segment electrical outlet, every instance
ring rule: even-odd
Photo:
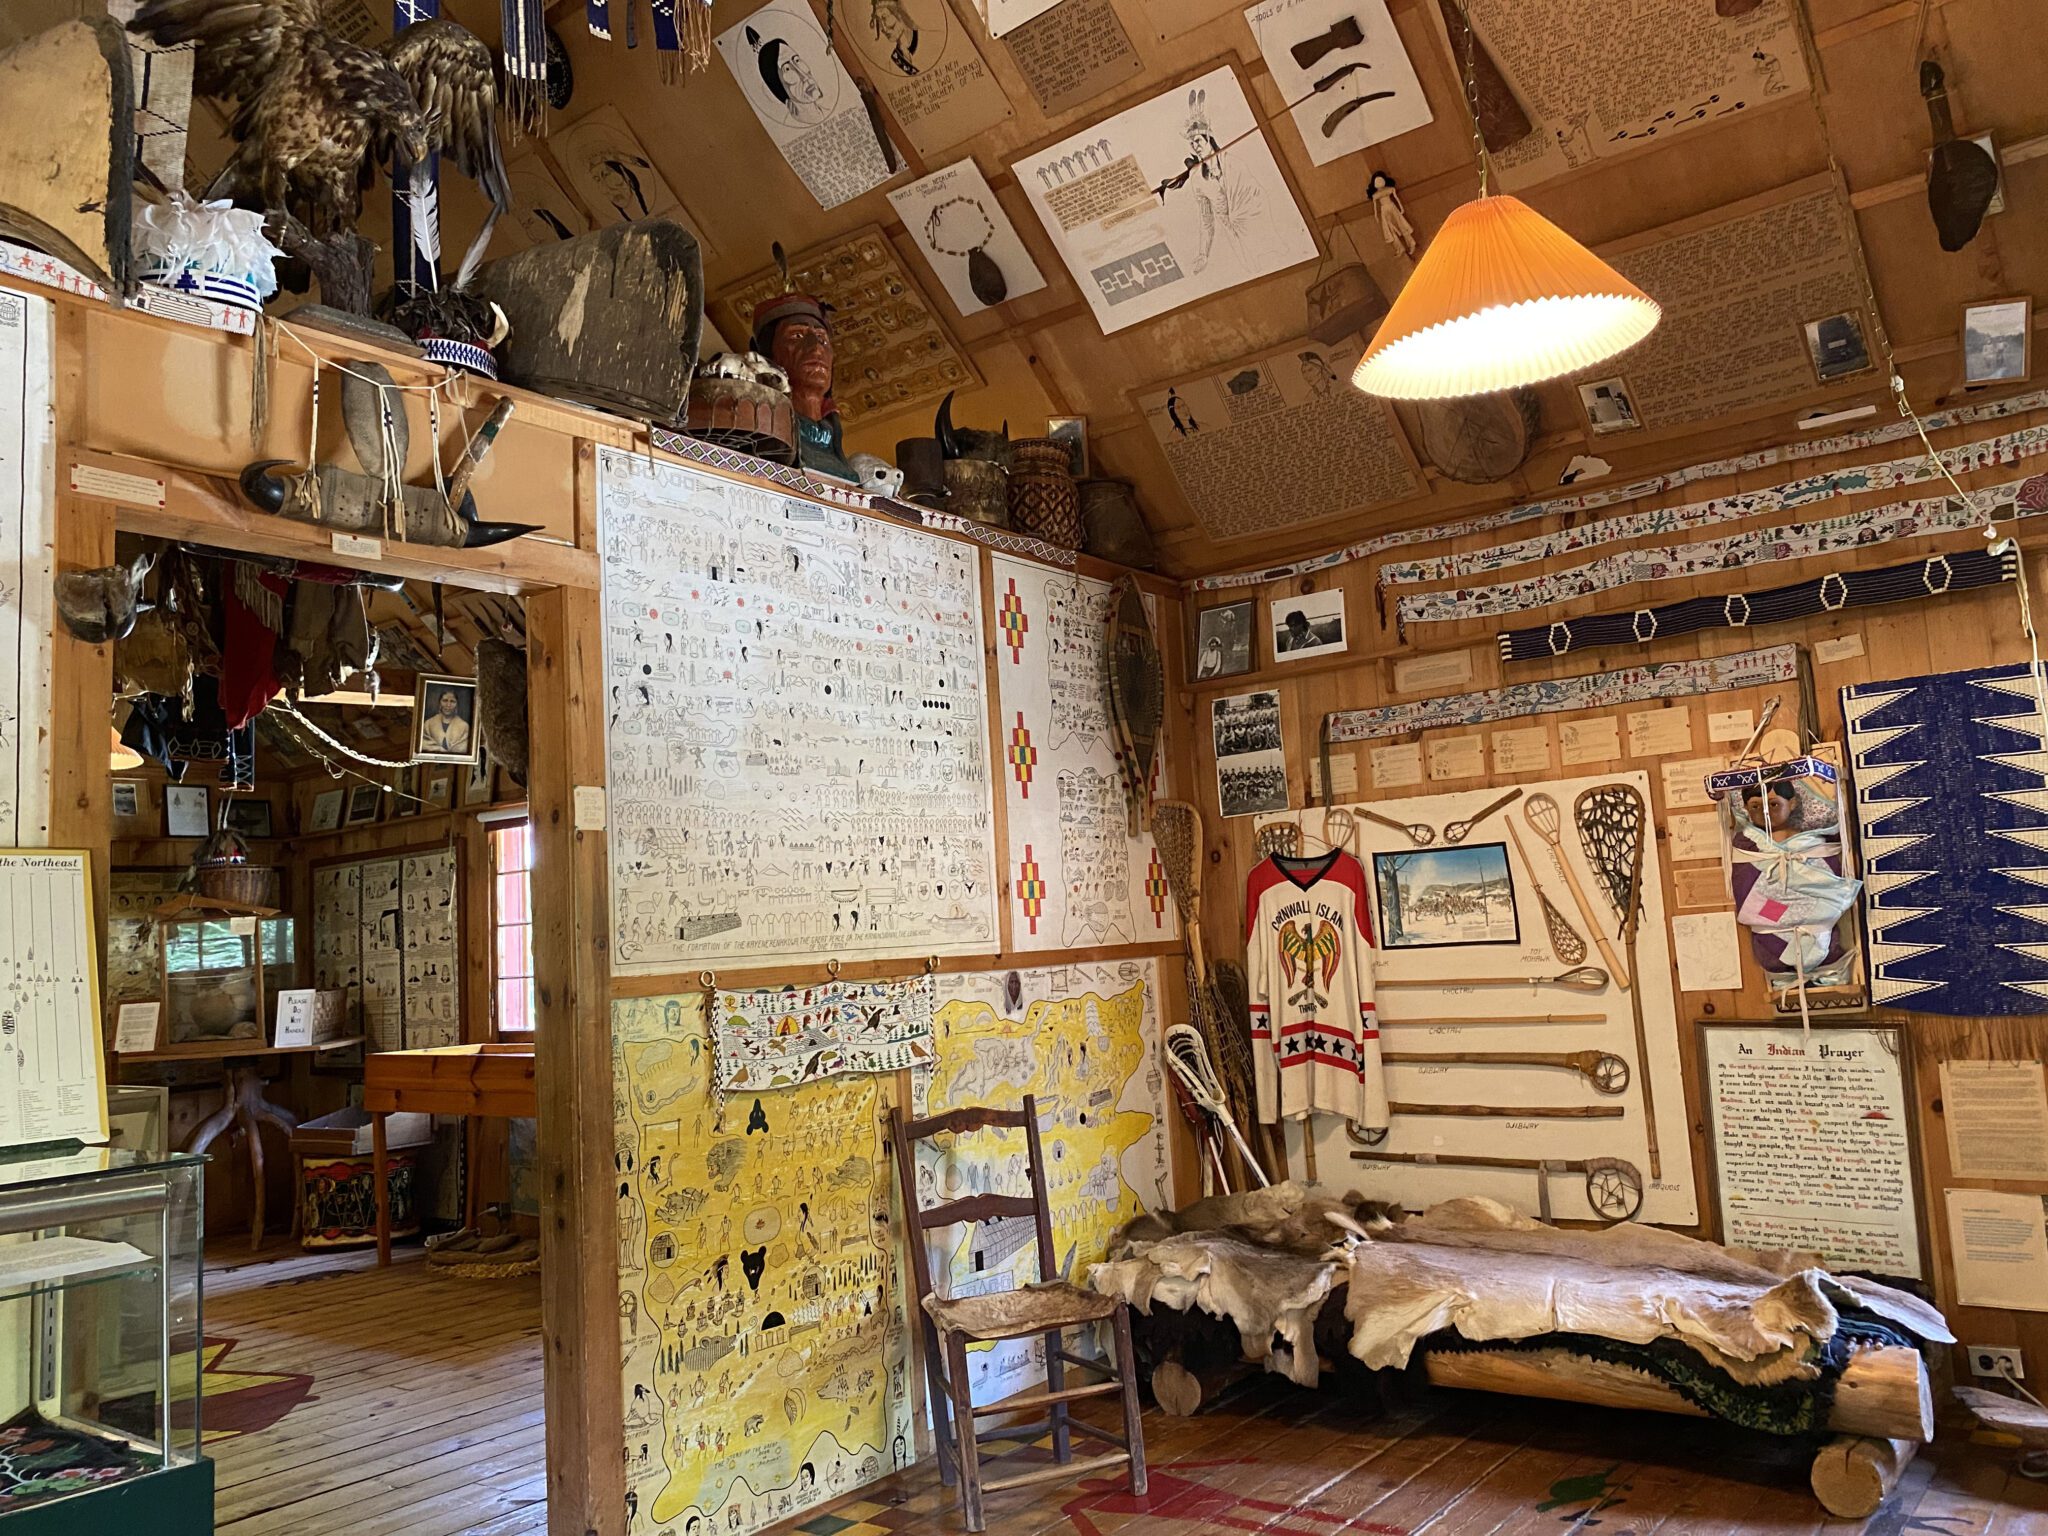
[[[1973,1375],[1982,1378],[2024,1380],[2022,1351],[2016,1347],[1993,1346],[1966,1346]]]

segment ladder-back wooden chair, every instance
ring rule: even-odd
[[[1019,1111],[966,1107],[909,1122],[892,1107],[892,1129],[905,1212],[942,1482],[951,1487],[957,1481],[968,1532],[984,1531],[983,1497],[988,1492],[1069,1478],[1127,1464],[1132,1494],[1143,1496],[1147,1483],[1136,1375],[1127,1304],[1074,1285],[1060,1277],[1054,1245],[1034,1097],[1026,1096]],[[1029,1218],[1035,1225],[1041,1283],[1013,1290],[950,1299],[935,1294],[925,1236],[932,1229],[988,1220]],[[921,1210],[917,1193],[916,1144],[937,1135],[989,1129],[1023,1129],[1028,1149],[1030,1196],[979,1193]],[[1023,1338],[1042,1333],[1046,1348],[1047,1389],[976,1409],[972,1403],[966,1350],[970,1344]],[[1042,1434],[1050,1430],[1056,1463],[1016,1475],[984,1481],[977,1448],[983,1440]],[[1069,1353],[1063,1345],[1063,1331],[1106,1320],[1113,1325],[1116,1358],[1109,1364]],[[1076,1400],[1121,1392],[1125,1433],[1121,1437],[1070,1416],[1069,1405]],[[1044,1422],[976,1432],[976,1418],[1040,1410],[1048,1411]],[[1075,1460],[1071,1439],[1078,1433],[1112,1446],[1106,1454]],[[1065,1384],[1070,1364],[1107,1378],[1073,1388]]]

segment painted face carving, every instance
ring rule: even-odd
[[[834,370],[834,353],[831,335],[824,326],[804,317],[784,321],[776,327],[772,343],[772,359],[790,379],[793,404],[800,414],[812,421],[821,420],[825,413],[824,402],[832,387]]]

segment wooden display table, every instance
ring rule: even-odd
[[[266,1194],[261,1127],[267,1123],[289,1136],[299,1122],[294,1114],[267,1098],[268,1082],[263,1069],[266,1060],[331,1053],[363,1042],[359,1035],[304,1046],[280,1047],[269,1045],[259,1038],[194,1042],[164,1046],[145,1052],[116,1053],[114,1060],[123,1063],[164,1063],[219,1062],[223,1073],[221,1106],[193,1130],[183,1150],[204,1154],[222,1134],[234,1129],[241,1134],[251,1181],[252,1197],[251,1252],[261,1247],[266,1221]]]
[[[523,1044],[483,1044],[370,1054],[365,1061],[363,1108],[372,1115],[373,1180],[376,1194],[378,1263],[386,1266],[390,1260],[390,1215],[386,1165],[386,1116],[402,1111],[465,1116],[470,1121],[464,1133],[472,1171],[477,1117],[530,1118],[538,1116],[534,1047]],[[472,1227],[476,1220],[476,1190],[474,1177],[466,1181],[465,1220]]]

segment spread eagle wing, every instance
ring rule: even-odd
[[[197,44],[193,87],[202,94],[242,104],[253,101],[270,81],[282,57],[302,44],[305,34],[322,26],[318,0],[146,0],[129,23],[127,29],[164,47]]]
[[[458,24],[438,18],[416,22],[403,29],[383,47],[386,58],[406,83],[427,120],[430,144],[451,157],[461,171],[479,184],[492,208],[461,262],[452,286],[464,290],[482,262],[497,218],[512,209],[513,199],[498,139],[498,86],[491,51],[479,38]]]
[[[496,208],[510,209],[511,194],[499,144],[497,116],[498,88],[491,49],[465,27],[445,19],[429,19],[409,24],[382,47],[385,56],[407,84],[421,111],[427,116],[432,147],[450,156],[464,174],[479,183]]]
[[[1313,953],[1320,966],[1321,980],[1324,987],[1328,988],[1337,969],[1341,953],[1341,941],[1334,925],[1325,919],[1320,925],[1313,941]]]
[[[1287,986],[1292,986],[1298,972],[1305,975],[1311,964],[1309,956],[1310,945],[1308,939],[1290,924],[1283,925],[1280,933],[1279,944]]]

